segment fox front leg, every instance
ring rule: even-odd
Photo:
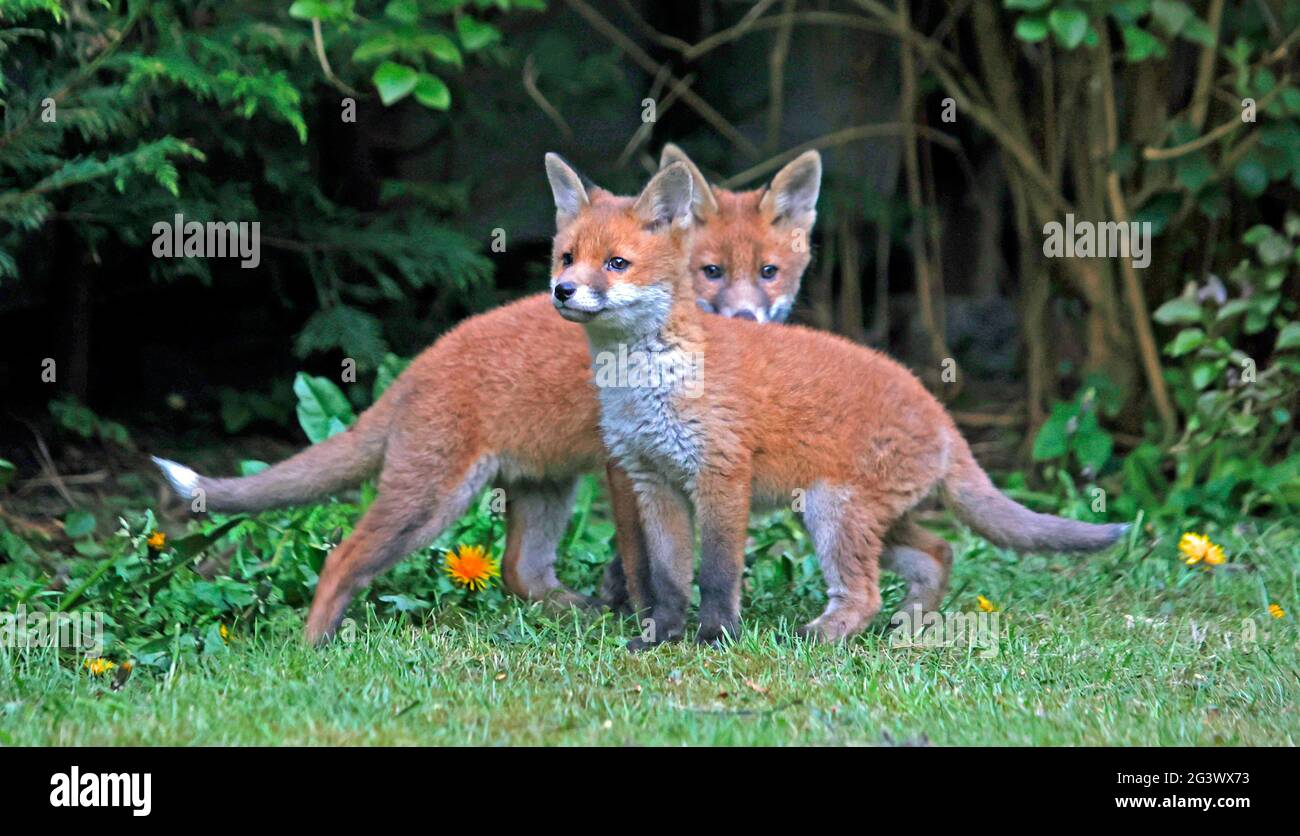
[[[740,631],[740,597],[749,506],[750,473],[748,468],[738,468],[725,473],[702,473],[696,495],[697,511],[701,534],[700,605],[699,609],[700,625],[696,640],[703,644],[718,645],[726,633],[734,639]]]
[[[683,493],[660,478],[633,476],[639,509],[644,528],[650,580],[650,615],[646,633],[628,643],[628,650],[637,651],[663,642],[680,640],[684,634],[687,608],[690,598],[694,551],[690,503]]]

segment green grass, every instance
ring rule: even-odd
[[[302,610],[286,607],[234,634],[223,651],[181,657],[167,670],[141,667],[118,692],[51,650],[0,650],[0,743],[14,745],[425,744],[729,745],[931,743],[949,745],[1183,745],[1300,744],[1300,651],[1295,616],[1300,610],[1300,529],[1249,520],[1221,537],[1230,562],[1212,573],[1183,566],[1176,556],[1176,529],[1085,558],[1014,556],[967,535],[954,536],[958,557],[946,610],[973,612],[979,594],[998,604],[1002,621],[995,654],[973,647],[902,647],[878,630],[840,646],[816,646],[790,638],[791,630],[820,611],[820,582],[807,558],[760,558],[748,572],[744,634],[724,650],[680,644],[633,656],[622,645],[639,631],[633,620],[572,611],[556,614],[500,598],[491,606],[446,602],[421,621],[357,605],[357,639],[315,650],[297,639]],[[902,595],[892,576],[886,589],[886,612]],[[1275,601],[1288,611],[1284,619],[1270,618],[1266,607]],[[595,564],[582,580],[595,582]]]

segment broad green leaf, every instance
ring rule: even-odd
[[[379,600],[392,604],[397,611],[402,613],[413,612],[424,612],[430,609],[430,603],[421,599],[402,594],[380,595]]]
[[[1256,250],[1261,262],[1266,266],[1275,266],[1283,263],[1291,258],[1293,249],[1289,241],[1280,234],[1273,233],[1267,236],[1257,245]]]
[[[1114,2],[1109,5],[1108,13],[1121,25],[1133,25],[1150,11],[1151,5],[1151,0],[1122,0],[1122,2]]]
[[[1205,341],[1205,332],[1200,328],[1189,328],[1181,331],[1166,348],[1166,353],[1174,357],[1181,356],[1201,346]]]
[[[1262,162],[1254,159],[1247,159],[1238,164],[1234,172],[1234,179],[1244,194],[1250,197],[1258,197],[1267,189],[1269,181],[1268,170]]]
[[[1213,46],[1216,41],[1215,33],[1203,20],[1193,16],[1182,26],[1179,36],[1186,40],[1201,46]]]
[[[1137,63],[1150,58],[1163,58],[1167,54],[1165,48],[1155,36],[1137,26],[1124,26],[1121,31],[1126,49],[1126,59],[1131,63]]]
[[[464,64],[460,50],[448,36],[438,33],[423,35],[417,40],[418,45],[438,60],[460,67]]]
[[[414,97],[421,104],[434,110],[448,110],[451,100],[450,92],[446,84],[439,77],[426,73],[421,73],[414,90]]]
[[[1200,305],[1186,297],[1179,297],[1163,303],[1154,313],[1153,318],[1161,324],[1188,324],[1200,322],[1202,313]]]
[[[399,45],[390,34],[386,33],[368,38],[358,45],[352,54],[352,61],[357,62],[367,62],[390,55],[399,49]]]
[[[400,100],[412,92],[418,81],[418,73],[413,68],[390,61],[385,61],[375,71],[372,80],[380,94],[381,100],[385,106],[390,105]]]
[[[1173,37],[1179,34],[1190,19],[1194,17],[1192,9],[1185,3],[1178,0],[1153,0],[1152,7],[1152,13],[1155,23],[1166,35]]]
[[[1023,41],[1034,43],[1044,40],[1048,34],[1048,26],[1046,20],[1040,17],[1024,16],[1017,21],[1015,28],[1016,37]]]
[[[336,13],[329,3],[324,0],[296,0],[289,8],[290,17],[302,20],[309,20],[313,18],[324,20],[333,20]]]
[[[88,512],[81,510],[73,510],[67,514],[64,520],[64,528],[66,535],[74,540],[93,533],[97,525],[95,517]]]
[[[1038,11],[1048,6],[1051,0],[1004,0],[1004,7],[1011,10],[1032,11]]]
[[[1086,13],[1076,7],[1060,7],[1052,10],[1048,17],[1049,23],[1058,43],[1067,50],[1072,50],[1082,43],[1088,30],[1088,19]]]
[[[312,443],[318,443],[336,432],[339,425],[346,427],[355,420],[352,408],[345,395],[334,383],[323,377],[313,377],[299,371],[294,384],[294,391],[298,398],[297,413],[300,425]]]
[[[1065,455],[1069,450],[1068,424],[1077,413],[1076,407],[1070,403],[1059,402],[1053,405],[1051,414],[1039,430],[1035,438],[1032,454],[1035,461],[1042,461],[1055,459]]]
[[[1275,350],[1280,351],[1300,347],[1300,322],[1290,321],[1280,330]]]
[[[171,546],[173,553],[177,559],[184,560],[195,557],[215,543],[229,532],[249,518],[241,515],[232,518],[222,523],[209,531],[190,534],[173,541]]]
[[[1214,172],[1214,168],[1204,152],[1198,151],[1183,156],[1176,161],[1175,166],[1178,181],[1191,192],[1197,192],[1210,178]]]
[[[1216,318],[1221,321],[1226,320],[1246,312],[1250,307],[1250,302],[1244,299],[1233,299],[1224,304],[1219,310]]]
[[[1101,470],[1109,460],[1113,449],[1113,440],[1109,433],[1101,428],[1094,412],[1090,411],[1081,417],[1078,429],[1071,440],[1070,447],[1080,464],[1096,472]]]
[[[456,19],[457,32],[462,44],[467,51],[473,52],[490,45],[500,39],[500,32],[493,26],[465,14]]]
[[[390,0],[384,11],[385,17],[407,24],[415,24],[418,20],[420,15],[418,3],[414,0]]]
[[[1206,361],[1195,364],[1192,370],[1192,381],[1196,389],[1201,390],[1218,377],[1226,365],[1226,361]]]

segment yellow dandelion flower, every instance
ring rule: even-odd
[[[1285,611],[1278,603],[1271,603],[1268,607],[1268,612],[1273,618],[1278,619],[1285,617]]]
[[[166,534],[155,529],[148,537],[146,541],[147,545],[152,549],[156,551],[161,551],[165,547],[166,541]]]
[[[1191,532],[1185,532],[1179,541],[1178,548],[1184,562],[1188,567],[1203,563],[1205,569],[1223,564],[1226,559],[1222,546],[1212,542],[1207,535],[1202,535]]]
[[[102,657],[97,657],[93,659],[86,659],[82,665],[94,676],[101,676],[116,667],[115,663]]]
[[[1191,532],[1187,532],[1182,535],[1178,545],[1178,550],[1182,555],[1187,566],[1195,565],[1203,560],[1208,549],[1211,544],[1208,537]]]
[[[997,606],[992,603],[989,599],[982,595],[977,595],[977,601],[980,611],[987,613],[991,613],[997,611]]]
[[[476,591],[485,589],[490,585],[493,578],[500,576],[499,563],[488,555],[483,545],[468,546],[461,544],[458,549],[447,553],[443,569],[452,581],[467,589]]]
[[[219,633],[223,641],[228,641],[229,637],[229,632],[225,624],[223,623],[219,625]]]

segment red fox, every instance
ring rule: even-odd
[[[556,549],[569,521],[576,477],[607,463],[597,426],[597,406],[584,330],[555,317],[547,294],[540,294],[466,320],[422,353],[353,427],[255,475],[229,479],[206,478],[175,462],[154,458],[176,491],[189,501],[201,490],[208,511],[253,511],[312,502],[379,474],[379,495],[350,536],[328,555],[308,619],[306,637],[317,642],[333,633],[353,595],[387,567],[435,539],[494,480],[507,485],[507,546],[502,560],[505,585],[520,597],[575,605],[586,600],[562,587],[555,574]],[[822,169],[815,151],[803,155],[776,174],[769,188],[739,193],[711,188],[682,151],[671,144],[664,149],[662,165],[679,164],[697,180],[701,219],[695,283],[700,306],[760,321],[785,319],[809,259],[807,248],[791,248],[789,228],[773,226],[774,210],[795,190],[814,203]],[[629,564],[640,567],[637,505],[615,469],[610,478],[620,552]],[[614,563],[602,588],[605,602],[616,606],[626,597],[620,563]],[[638,570],[628,582],[634,603],[644,599]],[[806,238],[814,218],[810,214],[801,233]]]
[[[631,642],[632,648],[683,637],[694,555],[693,522],[699,522],[701,553],[698,641],[712,643],[738,630],[740,587],[750,500],[788,504],[798,499],[828,585],[828,607],[800,632],[821,640],[840,640],[863,630],[879,611],[878,569],[887,543],[915,541],[919,530],[907,514],[937,487],[960,517],[993,543],[1025,550],[1096,550],[1117,542],[1127,526],[1084,523],[1030,511],[997,491],[945,410],[909,371],[885,355],[823,332],[702,315],[693,299],[691,259],[694,220],[700,201],[690,168],[677,162],[660,170],[637,198],[618,197],[585,184],[559,157],[548,154],[545,164],[558,212],[551,281],[553,304],[563,319],[584,325],[593,361],[606,352],[636,352],[661,372],[638,385],[598,385],[601,433],[612,458],[625,470],[637,496],[648,559],[648,586],[655,638]],[[930,568],[916,560],[923,578],[911,584],[905,606],[937,609],[946,583],[950,553],[945,547]],[[810,209],[793,188],[776,201],[774,224],[795,223]]]

